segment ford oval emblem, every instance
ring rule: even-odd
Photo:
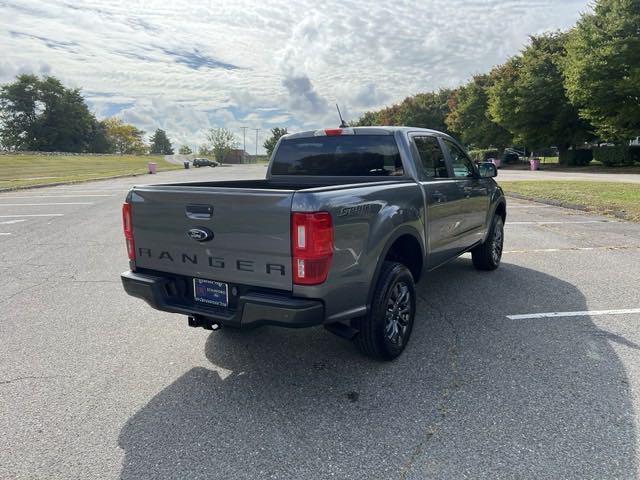
[[[187,234],[190,238],[199,242],[203,242],[211,240],[214,236],[213,232],[208,229],[204,227],[195,227],[188,230]]]

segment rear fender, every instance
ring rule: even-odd
[[[367,310],[369,312],[375,290],[383,264],[389,252],[396,241],[404,235],[410,235],[416,239],[420,246],[423,260],[425,257],[425,246],[422,237],[416,229],[408,225],[397,228],[387,241],[379,254],[367,297]]]
[[[486,220],[486,224],[485,232],[483,237],[482,242],[486,241],[486,239],[489,233],[493,219],[497,211],[501,211],[504,212],[504,219],[506,222],[507,207],[506,200],[502,191],[500,187],[497,187],[493,193],[491,200],[491,207],[488,211]]]

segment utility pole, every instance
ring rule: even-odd
[[[245,126],[241,127],[240,128],[242,129],[243,133],[243,154],[242,156],[243,164],[245,159],[246,153],[246,130],[249,128]]]
[[[258,142],[258,132],[262,129],[257,128],[253,130],[257,131],[256,132],[256,143],[255,148],[256,162],[257,160]]]

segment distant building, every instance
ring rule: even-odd
[[[250,163],[256,163],[256,159],[255,156],[249,154],[242,149],[232,149],[225,157],[223,163],[233,164]]]
[[[222,163],[234,164],[238,164],[243,163],[243,160],[246,155],[245,151],[241,149],[231,149],[224,159]]]

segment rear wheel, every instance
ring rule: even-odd
[[[493,219],[490,230],[484,243],[476,247],[471,251],[473,264],[476,269],[489,271],[497,269],[500,263],[503,250],[504,234],[504,226],[502,217],[496,214]]]
[[[357,324],[359,332],[355,339],[356,344],[363,353],[371,357],[382,360],[391,360],[400,355],[406,346],[411,335],[415,313],[415,287],[412,275],[405,265],[395,262],[384,262],[374,293],[370,314],[358,319]]]

